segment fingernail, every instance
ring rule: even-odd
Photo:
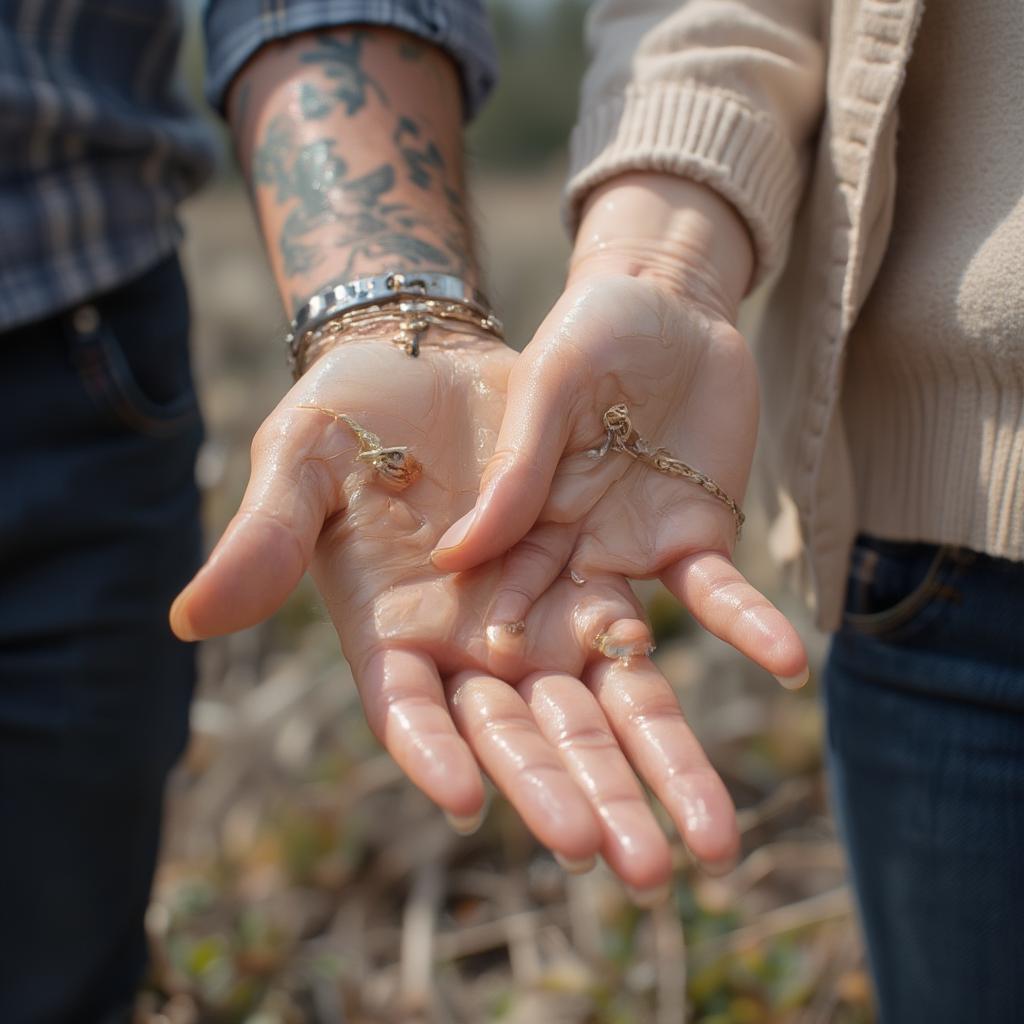
[[[670,883],[665,883],[659,886],[645,889],[641,889],[626,885],[627,892],[632,902],[641,909],[651,909],[665,903],[669,898],[671,891]]]
[[[467,836],[474,834],[480,827],[484,819],[484,811],[482,810],[474,815],[466,816],[458,816],[445,811],[445,817],[453,830],[460,835]]]
[[[498,627],[503,627],[507,624],[514,624],[523,620],[528,607],[522,595],[508,590],[498,592],[487,614],[487,621]]]
[[[707,874],[714,877],[720,877],[731,873],[736,867],[738,863],[738,857],[733,856],[723,861],[710,862],[712,861],[696,860],[702,870]]]
[[[475,507],[454,523],[442,536],[435,546],[434,551],[457,547],[464,539],[471,527],[476,513]]]
[[[183,600],[185,596],[185,590],[172,603],[169,613],[169,620],[173,633],[181,640],[187,642],[194,642],[200,639],[191,624],[183,606]]]
[[[514,621],[503,621],[487,626],[485,631],[489,644],[493,647],[502,647],[512,639],[523,636],[526,632],[526,623],[521,618]]]
[[[801,688],[808,682],[810,675],[809,668],[805,668],[802,672],[792,676],[784,676],[776,675],[775,677],[780,684],[788,690],[796,690]]]
[[[593,646],[606,658],[620,661],[627,669],[634,658],[649,657],[655,650],[647,624],[634,619],[621,619],[611,624],[605,631],[598,634],[593,641]]]
[[[624,667],[628,668],[634,658],[650,657],[656,649],[654,644],[649,641],[638,643],[617,643],[609,638],[606,634],[600,634],[595,638],[594,647],[606,658],[619,661]]]
[[[553,851],[554,857],[558,864],[568,873],[576,875],[586,874],[594,868],[596,864],[596,858],[592,855],[586,858],[574,859],[566,857],[556,851]]]

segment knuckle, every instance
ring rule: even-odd
[[[639,791],[602,792],[600,796],[600,803],[607,812],[616,809],[633,810],[639,806],[649,810],[648,806]]]
[[[479,731],[481,735],[493,741],[498,740],[507,735],[533,736],[535,732],[532,722],[520,715],[511,714],[498,718],[482,718]]]
[[[293,513],[276,508],[272,508],[264,504],[242,505],[239,511],[239,516],[259,524],[288,541],[295,543],[301,551]]]
[[[749,597],[751,589],[743,578],[724,578],[709,582],[703,593],[699,596],[698,605],[703,613],[717,612],[732,621],[750,604]]]
[[[522,769],[518,776],[528,785],[532,785],[546,789],[550,788],[552,781],[560,784],[567,778],[567,774],[563,766],[558,761],[543,759],[538,759],[531,762]]]
[[[388,717],[414,709],[426,708],[437,709],[436,702],[418,690],[399,684],[394,684],[384,689],[380,694],[380,703],[384,716]]]
[[[489,458],[481,474],[480,490],[484,491],[503,476],[508,466],[513,462],[515,455],[514,451],[507,449],[496,449]]]
[[[677,761],[666,764],[662,771],[660,785],[679,784],[682,779],[684,788],[707,793],[719,789],[726,792],[724,784],[715,769],[708,762],[700,763],[704,756],[702,750],[684,762]],[[692,759],[695,755],[698,759],[696,763]]]
[[[556,745],[561,749],[573,748],[594,751],[618,750],[618,746],[608,730],[597,726],[574,728],[568,728],[563,732]]]
[[[400,687],[380,693],[372,708],[367,714],[367,721],[375,737],[387,747],[392,736],[389,727],[393,721],[400,724],[400,732],[406,734],[414,731],[417,736],[436,735],[445,731],[441,725],[435,723],[429,713],[425,717],[423,713],[438,710],[436,704],[421,694],[409,692]],[[410,714],[421,719],[413,730],[410,725]]]
[[[274,446],[287,435],[286,425],[273,415],[263,420],[254,433],[250,447],[250,451],[253,456],[258,457],[266,450]]]
[[[484,469],[481,481],[481,491],[501,480],[508,480],[517,488],[526,494],[546,486],[551,470],[540,463],[533,447],[533,439],[527,436],[516,446],[503,447],[493,452]]]
[[[685,724],[686,720],[685,715],[674,697],[667,694],[657,695],[638,702],[627,710],[627,717],[632,724],[640,726]]]
[[[531,604],[537,596],[536,588],[529,586],[527,582],[516,578],[511,578],[502,582],[495,595],[494,605],[513,603],[518,606],[524,603]]]
[[[739,628],[745,623],[751,623],[753,614],[774,607],[765,599],[760,598],[752,600],[718,605],[714,610],[714,620],[709,615],[709,620],[715,623],[716,632],[732,636],[735,630]]]
[[[531,535],[518,543],[509,555],[510,571],[529,572],[532,576],[535,570],[547,570],[553,566],[556,554],[554,542],[539,535],[535,536]]]
[[[334,474],[323,460],[307,453],[300,457],[297,469],[297,483],[300,491],[315,497],[326,514],[330,510],[337,511],[343,508],[345,504],[342,479]]]

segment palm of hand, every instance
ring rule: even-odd
[[[552,585],[526,616],[526,631],[497,646],[486,638],[487,609],[503,566],[501,558],[453,576],[431,564],[430,551],[448,524],[472,502],[504,411],[506,385],[515,354],[496,343],[449,336],[442,350],[426,346],[416,361],[386,343],[349,343],[325,354],[285,397],[254,439],[253,474],[241,509],[205,568],[175,606],[176,628],[188,635],[212,635],[259,621],[274,611],[309,564],[351,664],[371,727],[414,782],[455,817],[473,816],[484,800],[477,762],[493,777],[541,840],[570,859],[583,860],[598,850],[632,884],[643,887],[662,881],[669,869],[669,851],[619,745],[648,765],[650,775],[674,774],[693,746],[677,708],[665,725],[674,752],[666,756],[646,748],[644,712],[651,702],[669,707],[663,681],[648,663],[603,709],[590,691],[613,679],[619,667],[599,657],[592,641],[606,630],[644,631],[637,601],[621,576],[595,573],[584,588],[565,578]],[[405,490],[388,486],[369,462],[359,460],[360,444],[352,423],[375,433],[383,446],[405,446],[424,469]],[[707,797],[680,791],[678,816],[705,813]],[[724,840],[711,835],[710,856],[732,854],[731,831]]]
[[[657,283],[619,275],[588,280],[565,292],[512,372],[508,408],[471,526],[462,544],[435,552],[435,561],[446,568],[463,568],[501,548],[511,546],[492,611],[496,621],[519,619],[566,567],[585,578],[603,572],[638,578],[659,576],[701,623],[786,682],[802,679],[807,660],[798,637],[786,620],[731,564],[737,526],[729,506],[692,482],[664,474],[613,449],[596,460],[592,454],[606,436],[602,418],[607,408],[624,401],[639,435],[715,480],[737,503],[743,499],[755,445],[758,413],[756,370],[745,341],[712,302],[679,298]]]
[[[504,346],[473,340],[467,352],[450,343],[443,353],[429,350],[416,361],[385,345],[347,347],[326,355],[285,401],[291,437],[299,430],[314,432],[305,459],[325,481],[320,486],[330,497],[312,561],[312,572],[336,624],[345,654],[356,667],[382,652],[403,647],[429,657],[443,676],[469,669],[495,672],[511,683],[539,668],[577,675],[593,657],[591,635],[638,610],[626,586],[612,577],[595,581],[581,594],[568,585],[554,588],[544,598],[536,627],[506,656],[495,659],[485,637],[486,611],[502,567],[498,559],[461,574],[442,573],[430,562],[430,551],[449,522],[473,500],[482,468],[492,450],[504,406],[506,380],[515,355]],[[389,487],[371,464],[354,462],[360,448],[353,427],[337,418],[340,411],[359,425],[371,424],[383,445],[402,444],[424,469],[408,488]]]
[[[738,501],[745,489],[756,438],[757,388],[753,363],[743,340],[730,325],[711,311],[669,302],[656,288],[634,278],[620,278],[566,297],[567,313],[555,308],[576,334],[577,392],[590,398],[577,412],[540,521],[578,523],[579,533],[571,563],[582,571],[600,569],[636,578],[654,576],[690,553],[732,550],[736,526],[730,509],[691,482],[666,476],[614,449],[595,459],[595,441],[604,435],[603,413],[618,402],[625,402],[635,429],[644,439],[716,479]],[[557,345],[557,334],[543,336],[546,345]],[[532,358],[546,360],[543,350]]]

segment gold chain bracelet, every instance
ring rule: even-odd
[[[307,334],[297,346],[293,369],[293,378],[298,379],[319,356],[344,340],[344,336],[353,332],[390,325],[397,326],[390,340],[413,358],[419,356],[421,335],[431,326],[451,328],[453,323],[466,324],[488,333],[500,341],[504,341],[502,322],[492,314],[483,315],[471,306],[457,301],[428,298],[418,298],[414,300],[400,300],[363,307],[341,314]]]
[[[606,431],[606,439],[600,447],[586,452],[592,458],[601,458],[611,450],[621,452],[650,466],[658,472],[681,478],[696,484],[728,507],[735,521],[737,540],[740,535],[745,519],[745,515],[736,501],[710,477],[671,455],[666,448],[651,446],[635,429],[630,418],[628,406],[622,402],[607,409],[602,421]]]

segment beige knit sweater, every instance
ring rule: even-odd
[[[850,545],[859,529],[890,538],[961,544],[1006,557],[1024,559],[1024,208],[1023,75],[1024,29],[1019,0],[988,0],[984,17],[962,0],[929,0],[928,26],[904,96],[911,45],[923,16],[920,0],[601,0],[589,17],[588,35],[594,58],[583,87],[580,121],[574,134],[566,210],[571,223],[587,190],[625,170],[660,170],[704,181],[731,202],[746,220],[757,248],[758,280],[773,279],[758,343],[765,408],[764,448],[778,489],[773,547],[794,569],[823,629],[839,622]],[[897,112],[906,120],[897,162]]]

